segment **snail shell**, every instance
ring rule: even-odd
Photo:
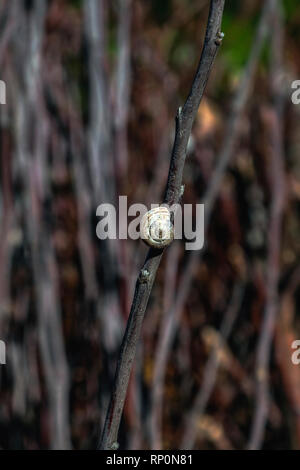
[[[140,231],[141,237],[144,242],[151,247],[158,248],[158,249],[163,248],[167,246],[173,241],[174,235],[174,230],[173,225],[171,221],[171,215],[169,209],[166,207],[157,207],[147,212],[143,217],[140,224]]]

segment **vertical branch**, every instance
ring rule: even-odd
[[[115,145],[114,149],[115,155],[115,182],[117,187],[117,191],[120,192],[127,176],[128,168],[128,128],[129,104],[131,89],[131,40],[130,35],[132,12],[132,0],[118,0],[116,4],[118,9],[117,44],[117,59],[115,77],[115,91],[116,100],[114,114],[114,137]],[[120,296],[123,309],[127,318],[130,306],[129,293],[129,276],[130,268],[128,247],[125,240],[119,240],[118,261],[122,277],[122,281],[120,285]]]
[[[163,312],[167,312],[172,304],[174,296],[176,295],[176,281],[178,269],[180,248],[180,244],[177,242],[171,246],[167,256],[165,275],[165,286],[163,302]],[[151,449],[161,449],[162,445],[162,422],[163,400],[163,387],[154,387],[151,399],[150,427],[150,441]],[[155,361],[154,366],[157,375],[157,364]],[[157,327],[155,323],[152,328]],[[154,323],[152,319],[152,324]]]
[[[181,187],[186,151],[194,120],[202,98],[207,82],[209,76],[209,72],[214,61],[218,48],[221,43],[223,37],[220,29],[225,1],[212,1],[210,5],[210,10],[203,49],[198,68],[188,97],[183,108],[179,108],[176,120],[176,127],[175,140],[172,154],[170,167],[164,202],[170,205],[170,206],[177,202],[180,198]]]
[[[56,263],[53,248],[43,216],[43,188],[38,182],[38,176],[41,172],[47,149],[47,123],[44,112],[40,79],[44,22],[47,4],[45,0],[36,1],[32,10],[29,14],[22,9],[20,15],[20,35],[16,41],[16,54],[19,60],[18,64],[20,75],[23,79],[23,83],[16,83],[15,110],[15,123],[16,153],[19,173],[23,186],[22,200],[24,205],[26,235],[31,247],[32,265],[38,323],[39,342],[48,396],[50,411],[50,440],[52,449],[67,449],[71,447],[68,415],[69,409],[69,378],[67,361],[64,346],[64,341],[56,281],[58,277],[56,271]],[[34,130],[34,138],[32,142],[30,125]],[[29,47],[24,54],[24,45],[29,43]],[[19,2],[15,2],[14,7],[19,10]]]
[[[78,242],[85,287],[87,300],[96,300],[99,295],[99,290],[96,277],[96,264],[93,251],[93,246],[91,242],[92,238],[92,232],[90,224],[90,217],[92,205],[92,200],[87,179],[86,170],[83,163],[84,147],[83,124],[75,113],[72,104],[71,96],[68,96],[68,100],[70,120],[70,145],[74,160],[73,165],[74,189],[77,202],[79,223],[78,224]]]
[[[115,120],[116,142],[116,166],[117,177],[120,182],[126,175],[128,164],[128,153],[127,128],[129,109],[130,87],[131,83],[130,56],[130,33],[132,0],[118,0],[118,36],[117,40],[118,48],[116,79],[116,101]]]
[[[1,174],[2,200],[0,206],[1,225],[0,238],[0,327],[2,330],[2,317],[3,319],[2,312],[4,312],[10,297],[9,290],[10,269],[12,261],[13,247],[9,240],[11,231],[16,224],[14,218],[13,196],[12,187],[12,143],[8,124],[9,120],[8,114],[5,110],[1,112],[0,126],[1,140]]]
[[[235,96],[225,133],[225,139],[216,159],[217,161],[216,167],[213,172],[211,180],[202,201],[205,207],[205,232],[207,233],[208,227],[214,204],[216,202],[221,183],[227,168],[233,156],[240,129],[239,123],[246,104],[250,94],[256,68],[269,27],[270,10],[271,0],[268,0],[263,9],[250,54],[250,56]],[[197,265],[203,253],[203,249],[200,253],[196,251],[190,254],[185,269],[185,271],[179,284],[176,297],[171,307],[166,314],[162,322],[156,352],[155,352],[152,393],[156,406],[163,407],[157,404],[157,397],[163,398],[159,391],[163,386],[169,352],[177,330],[179,326],[182,310],[186,301]]]
[[[7,17],[5,25],[3,31],[1,32],[0,47],[0,67],[3,68],[3,63],[7,47],[10,40],[14,31],[16,21],[12,13],[13,9],[12,5],[12,1],[8,6],[3,5],[3,10],[0,11],[0,21],[2,21],[2,16],[3,12],[5,12]]]
[[[272,199],[271,203],[268,242],[268,254],[266,280],[267,290],[267,297],[264,315],[258,342],[256,361],[256,398],[254,414],[248,448],[253,449],[259,449],[263,443],[265,427],[268,416],[270,402],[269,391],[269,366],[273,334],[279,306],[278,295],[278,284],[280,272],[280,258],[281,236],[285,195],[284,162],[283,131],[282,124],[284,99],[282,82],[283,60],[283,33],[281,4],[280,0],[272,0],[272,24],[273,28],[271,46],[271,90],[273,102],[273,109],[269,125],[270,137],[270,153],[271,195]]]
[[[163,250],[150,249],[137,280],[132,306],[121,348],[111,398],[101,439],[99,443],[99,449],[113,449],[117,444],[118,432],[130,375],[142,324],[148,301],[163,252]],[[211,2],[205,40],[199,66],[189,95],[183,109],[179,109],[176,120],[176,132],[164,202],[171,205],[179,201],[181,190],[183,171],[186,155],[186,150],[193,123],[208,79],[211,68],[222,38],[220,30],[225,0],[212,0]]]
[[[89,122],[87,132],[87,144],[91,178],[93,191],[92,207],[96,208],[101,202],[114,203],[116,195],[114,168],[112,154],[112,117],[110,112],[109,89],[106,68],[106,38],[105,15],[105,0],[85,0],[84,4],[85,20],[85,32],[89,53]],[[119,266],[117,249],[114,240],[109,239],[101,241],[101,263],[104,267],[103,276],[104,297],[98,303],[97,307],[101,321],[103,332],[103,342],[108,353],[115,353],[119,339],[119,326],[122,321],[120,310],[120,302],[118,296],[117,278]]]
[[[107,81],[106,68],[106,39],[105,16],[105,9],[104,0],[85,0],[84,4],[85,18],[85,31],[89,54],[89,107],[90,113],[87,133],[88,139],[88,153],[90,161],[90,172],[95,202],[98,203],[102,200],[112,201],[114,196],[114,190],[112,182],[114,181],[111,154],[112,149],[111,138],[111,121],[109,101],[109,89]]]
[[[221,345],[218,342],[214,347],[204,368],[203,379],[202,385],[196,396],[195,400],[191,409],[186,416],[181,445],[181,449],[193,449],[197,436],[197,425],[206,408],[215,385],[219,366],[219,359],[218,352]],[[220,330],[220,340],[225,343],[228,339],[234,326],[243,298],[245,286],[241,283],[240,283],[235,286],[230,303],[225,313]]]

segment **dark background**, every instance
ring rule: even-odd
[[[198,0],[0,0],[0,77],[7,85],[7,104],[0,107],[0,339],[7,343],[7,364],[0,366],[0,447],[4,449],[95,449],[105,415],[119,349],[130,307],[136,277],[147,249],[139,240],[99,241],[96,236],[96,207],[103,202],[116,203],[118,195],[127,195],[129,203],[159,203],[162,199],[168,172],[176,111],[188,94],[203,45],[209,2]],[[185,191],[182,203],[211,203],[204,249],[197,254],[184,251],[184,242],[175,241],[165,254],[151,296],[121,424],[120,447],[128,449],[242,449],[247,448],[300,449],[300,367],[291,363],[291,343],[300,337],[300,266],[300,107],[291,103],[292,81],[300,78],[300,9],[298,0],[274,1],[271,14],[263,13],[264,1],[226,1],[222,28],[225,34],[194,127],[184,174]]]

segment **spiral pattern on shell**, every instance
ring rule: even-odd
[[[173,225],[171,221],[171,215],[169,209],[166,207],[157,207],[147,212],[143,217],[141,221],[140,228],[141,237],[144,242],[151,247],[158,248],[163,248],[169,245],[173,241],[174,235],[174,230]]]

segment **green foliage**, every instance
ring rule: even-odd
[[[226,11],[224,15],[222,28],[225,34],[225,39],[222,48],[222,53],[229,69],[231,69],[234,73],[240,71],[244,66],[247,61],[255,31],[256,25],[256,21],[248,18],[241,18],[237,21],[234,13],[231,11]]]
[[[165,1],[157,0],[152,0],[151,3],[151,7],[152,15],[154,19],[157,23],[161,25],[167,22],[172,13],[172,0],[163,0]]]
[[[290,21],[291,20],[296,16],[300,17],[300,13],[299,2],[298,0],[283,0],[284,13],[285,15],[286,20]]]
[[[188,40],[182,33],[182,31],[174,31],[174,33],[169,35],[169,58],[170,62],[176,69],[183,67],[188,68],[195,63],[198,57],[195,43]]]
[[[83,5],[83,0],[69,0],[70,4],[77,9],[81,9]]]

